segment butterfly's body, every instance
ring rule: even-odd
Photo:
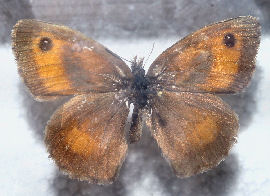
[[[48,101],[69,95],[75,95],[53,114],[46,127],[45,140],[49,153],[59,167],[73,178],[99,183],[111,183],[115,178],[125,158],[128,146],[125,134],[130,103],[134,105],[129,135],[129,140],[132,144],[141,138],[143,121],[147,125],[162,151],[165,158],[169,161],[177,176],[186,177],[203,172],[214,167],[224,159],[235,142],[239,126],[237,117],[230,107],[214,94],[238,93],[247,86],[255,69],[255,59],[260,39],[260,26],[255,18],[248,16],[224,21],[210,25],[199,30],[181,40],[163,52],[151,65],[147,73],[143,68],[143,62],[134,60],[130,68],[115,54],[97,42],[84,36],[80,33],[66,27],[33,20],[21,20],[15,26],[12,33],[13,49],[18,65],[19,73],[32,94],[38,101]]]
[[[150,99],[155,96],[156,92],[157,91],[153,88],[152,81],[147,75],[146,77],[145,71],[143,67],[143,60],[137,61],[136,57],[132,62],[131,70],[132,76],[130,79],[126,79],[122,78],[121,82],[122,80],[121,90],[123,93],[122,99],[128,98],[128,103],[129,107],[132,103],[134,107],[132,115],[132,119],[131,123],[130,132],[129,138],[131,143],[135,142],[139,140],[141,135],[141,127],[139,126],[142,126],[141,122],[142,120],[140,115],[139,114],[141,111],[150,109],[149,104]]]

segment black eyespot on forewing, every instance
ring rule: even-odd
[[[227,33],[224,37],[224,42],[225,46],[226,46],[230,48],[235,46],[236,41],[235,36],[231,33]]]
[[[53,46],[52,40],[51,39],[47,37],[44,37],[40,39],[39,48],[43,51],[45,52],[51,50],[51,49]]]

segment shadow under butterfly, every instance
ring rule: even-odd
[[[98,43],[69,28],[33,20],[21,20],[15,26],[12,34],[13,48],[18,64],[19,73],[32,94],[38,101],[46,101],[55,100],[63,96],[76,95],[64,104],[53,114],[46,128],[45,141],[50,155],[55,161],[59,168],[71,177],[100,184],[104,184],[113,182],[125,158],[127,150],[127,144],[125,133],[130,103],[134,105],[129,134],[129,142],[136,142],[141,138],[143,121],[146,123],[165,157],[169,161],[177,177],[187,177],[200,173],[216,166],[226,157],[236,139],[238,130],[238,118],[228,105],[213,94],[224,94],[237,93],[247,86],[255,69],[255,58],[259,44],[260,26],[255,18],[248,16],[228,20],[207,26],[184,38],[162,53],[152,64],[146,75],[142,65],[142,61],[134,61],[130,70],[126,64],[116,55]]]

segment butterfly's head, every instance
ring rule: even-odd
[[[136,55],[131,63],[131,67],[132,73],[135,77],[135,75],[145,76],[145,71],[143,65],[143,60],[144,60],[143,58],[139,59],[138,59]]]

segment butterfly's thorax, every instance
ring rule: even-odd
[[[149,100],[149,96],[150,98],[152,93],[155,93],[151,90],[150,86],[150,82],[149,78],[145,75],[145,71],[142,65],[142,61],[136,62],[138,61],[134,61],[131,67],[132,71],[133,77],[130,88],[131,93],[130,94],[130,102],[131,102],[135,105],[140,108],[144,108],[147,104]]]

